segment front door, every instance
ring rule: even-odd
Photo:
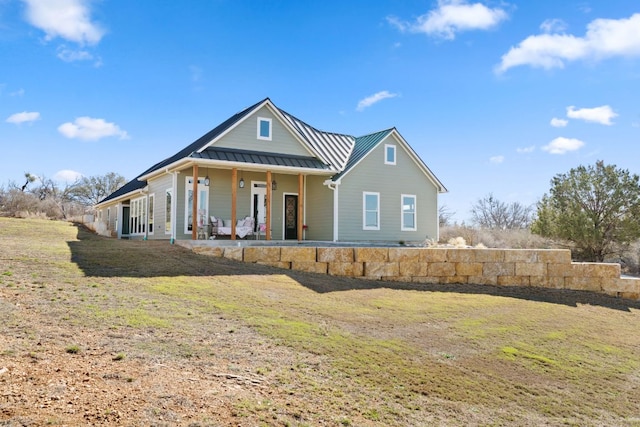
[[[298,239],[297,229],[298,230],[298,195],[285,195],[284,203],[285,233],[285,239]]]
[[[254,232],[258,230],[260,224],[266,224],[266,182],[252,182],[251,189],[251,210],[254,221],[255,227]]]

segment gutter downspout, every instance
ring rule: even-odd
[[[337,242],[339,234],[339,226],[338,222],[339,218],[339,194],[338,187],[341,183],[339,180],[334,182],[330,179],[323,181],[323,185],[326,185],[329,189],[333,191],[333,242]]]

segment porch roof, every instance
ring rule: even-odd
[[[318,159],[313,157],[274,153],[246,150],[227,148],[216,148],[210,147],[199,153],[193,153],[190,157],[225,162],[274,166],[280,166],[296,168],[315,169],[319,171],[332,171],[332,168]]]

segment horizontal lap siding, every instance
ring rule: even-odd
[[[148,236],[149,239],[169,239],[171,234],[165,234],[166,210],[166,190],[172,187],[172,175],[168,174],[164,174],[158,178],[148,182],[149,190],[148,194],[154,194],[154,233]],[[175,200],[175,193],[172,198]]]
[[[390,137],[383,141],[351,171],[344,177],[339,189],[339,240],[344,241],[356,240],[421,241],[428,237],[435,238],[437,234],[437,189],[394,137]],[[363,191],[380,193],[380,230],[362,230]],[[401,194],[417,195],[417,231],[401,231]],[[396,146],[396,165],[384,165],[384,144],[392,144]]]
[[[214,147],[219,147],[259,151],[275,153],[309,156],[312,154],[305,149],[297,139],[293,137],[289,128],[285,127],[267,107],[263,107],[262,109],[248,117],[236,127],[214,144]],[[267,118],[272,119],[272,141],[257,139],[257,123],[258,117]]]
[[[306,223],[308,226],[306,233],[306,239],[311,240],[333,240],[333,191],[323,184],[327,177],[315,176],[308,176],[306,184],[307,191],[306,200]]]

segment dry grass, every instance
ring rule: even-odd
[[[593,294],[562,291],[472,286],[422,286],[343,279],[279,270],[199,256],[164,242],[115,240],[98,237],[64,222],[0,219],[0,373],[0,425],[83,424],[162,425],[303,425],[640,425],[640,304]]]

